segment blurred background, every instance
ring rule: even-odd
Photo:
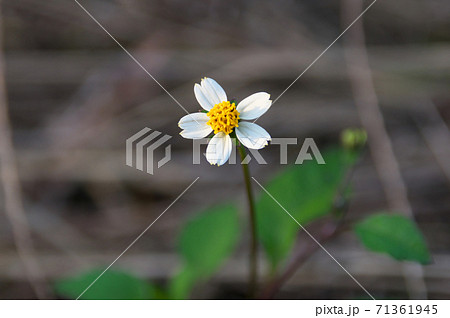
[[[217,202],[238,199],[242,208],[242,221],[246,221],[244,189],[240,167],[234,165],[212,166],[203,159],[201,165],[192,165],[192,143],[179,136],[178,120],[186,113],[72,0],[2,1],[3,48],[4,62],[0,75],[6,84],[6,97],[2,104],[2,191],[0,197],[0,299],[24,299],[37,297],[25,272],[23,258],[29,261],[29,269],[48,291],[53,281],[93,268],[107,267],[197,176],[199,181],[113,266],[147,279],[163,282],[177,269],[178,261],[175,251],[178,232],[189,217]],[[419,271],[429,298],[450,298],[450,18],[450,3],[445,0],[378,0],[357,24],[336,42],[272,107],[258,122],[274,137],[314,138],[320,150],[339,143],[340,132],[347,127],[364,127],[369,133],[369,147],[352,175],[353,195],[349,209],[349,220],[357,219],[375,210],[397,208],[416,220],[432,253],[433,262]],[[199,110],[192,87],[204,75],[216,79],[233,99],[240,100],[257,91],[267,91],[276,99],[371,2],[358,0],[324,1],[303,0],[191,1],[88,0],[79,2],[191,113]],[[368,289],[381,298],[407,298],[408,280],[401,264],[384,256],[364,251],[354,237],[345,233],[325,246]],[[293,276],[278,294],[278,298],[348,299],[361,297],[365,294],[324,252],[318,251]],[[125,165],[125,140],[145,126],[172,136],[172,160],[152,176]],[[246,285],[248,236],[244,234],[237,249],[216,275],[193,293],[192,298],[239,298]],[[268,165],[249,164],[252,173],[263,183],[285,167],[278,163],[279,148],[270,146],[260,151]],[[290,146],[290,164],[296,159],[300,146]],[[22,209],[28,221],[23,222]]]

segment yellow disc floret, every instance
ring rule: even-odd
[[[229,101],[225,101],[215,105],[206,115],[210,118],[207,124],[213,129],[215,134],[222,132],[228,135],[233,131],[233,128],[238,127],[239,113],[236,109],[235,103],[230,103]]]

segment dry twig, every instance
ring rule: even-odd
[[[38,298],[46,298],[46,292],[43,286],[44,279],[36,259],[26,218],[22,203],[21,193],[14,149],[13,147],[7,104],[5,79],[4,74],[4,67],[3,48],[0,46],[0,163],[0,175],[4,193],[4,208],[7,216],[11,224],[17,251],[25,267],[26,274]],[[3,27],[1,19],[0,22],[0,45],[3,42]]]
[[[365,38],[362,19],[359,19],[345,37],[345,56],[348,68],[348,72],[358,113],[363,126],[367,130],[369,138],[369,145],[376,169],[384,191],[390,209],[403,213],[410,218],[414,218],[412,210],[407,194],[407,189],[400,172],[399,165],[395,156],[390,138],[387,133],[375,90],[365,44]],[[405,263],[403,267],[407,290],[411,298],[420,299],[427,299],[426,285],[423,276],[423,269],[420,265]],[[342,15],[343,25],[347,25],[362,9],[362,0],[342,0]]]

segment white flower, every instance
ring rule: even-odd
[[[201,106],[206,112],[193,113],[182,117],[179,123],[179,127],[184,130],[180,133],[184,138],[193,139],[200,139],[206,137],[214,131],[214,135],[209,142],[206,153],[207,160],[212,164],[222,165],[229,159],[232,149],[232,141],[230,135],[234,129],[236,136],[242,145],[252,149],[260,149],[267,145],[271,138],[267,131],[255,123],[242,121],[240,120],[252,120],[257,118],[264,114],[270,107],[272,103],[269,93],[259,92],[251,95],[243,100],[236,106],[234,102],[228,100],[227,96],[223,88],[214,80],[210,78],[203,78],[200,85],[195,83],[194,89],[194,93],[197,100]]]

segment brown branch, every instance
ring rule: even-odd
[[[316,239],[322,244],[335,237],[343,230],[342,227],[345,221],[345,217],[348,211],[348,203],[345,198],[344,193],[349,186],[356,166],[360,159],[347,171],[347,172],[345,177],[337,189],[333,204],[330,210],[329,214],[333,216],[333,220],[324,224],[320,230]],[[260,298],[265,299],[272,299],[281,288],[295,273],[304,263],[311,256],[321,247],[315,242],[309,241],[308,245],[300,247],[297,252],[283,273],[273,279],[268,283],[260,294]]]
[[[295,273],[301,265],[320,248],[318,244],[312,241],[308,241],[308,243],[298,250],[297,254],[286,268],[284,272],[280,275],[271,281],[264,289],[261,293],[259,298],[264,299],[272,299],[274,296],[280,289]],[[334,237],[338,234],[338,225],[334,222],[329,222],[324,225],[321,229],[319,235],[315,236],[321,245],[322,244]]]
[[[403,213],[410,218],[414,218],[412,210],[407,194],[407,189],[401,174],[398,162],[394,154],[392,143],[385,127],[383,116],[380,109],[376,92],[374,86],[365,43],[365,37],[362,20],[359,19],[344,38],[345,46],[344,50],[348,73],[354,96],[355,103],[363,126],[367,130],[369,145],[376,169],[390,209]],[[405,264],[403,268],[408,292],[412,298],[427,298],[426,286],[423,277],[423,270],[420,265],[412,264]],[[342,0],[342,25],[348,25],[362,10],[362,0]]]
[[[420,115],[413,117],[426,144],[433,155],[442,172],[446,178],[448,183],[450,184],[450,132],[448,127],[444,120],[441,116],[436,106],[432,100],[427,99],[423,101],[427,106],[427,113],[421,113]]]
[[[12,140],[11,128],[9,120],[4,72],[3,41],[3,19],[1,19],[1,1],[0,3],[0,164],[0,176],[4,193],[4,207],[7,217],[11,224],[14,238],[18,254],[25,266],[25,271],[29,281],[33,288],[38,298],[46,298],[46,292],[43,286],[44,281],[43,276],[36,259],[26,218],[22,203],[21,192],[15,155]]]

